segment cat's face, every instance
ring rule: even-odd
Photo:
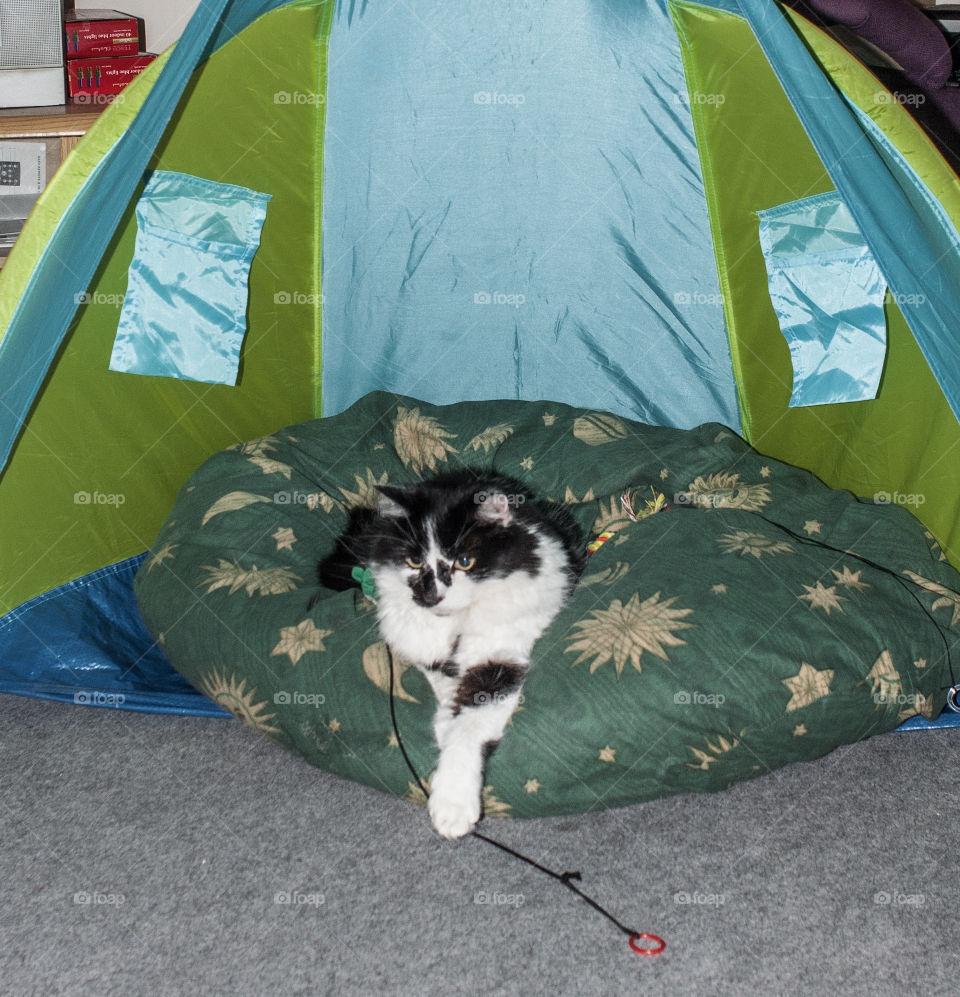
[[[416,605],[440,615],[449,615],[469,608],[487,582],[524,570],[534,572],[539,565],[535,536],[517,520],[511,498],[502,493],[484,491],[472,483],[457,489],[437,489],[426,483],[405,489],[384,486],[381,491],[379,528],[372,563],[379,590],[389,597],[407,597]]]

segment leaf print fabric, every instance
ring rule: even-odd
[[[489,427],[476,435],[468,444],[468,449],[477,451],[482,448],[485,454],[502,443],[513,433],[513,427],[505,422]]]
[[[202,519],[201,525],[205,525],[214,517],[221,514],[238,510],[255,503],[266,503],[271,501],[270,497],[247,491],[232,491],[218,498],[208,509]]]
[[[355,509],[375,503],[378,483],[406,484],[447,470],[471,468],[517,476],[545,499],[566,503],[589,541],[604,533],[572,598],[537,644],[522,703],[487,766],[483,799],[487,816],[528,817],[621,806],[677,792],[712,791],[895,727],[909,717],[937,715],[952,681],[945,651],[960,641],[960,578],[925,529],[904,509],[865,502],[756,452],[726,428],[712,424],[688,431],[653,427],[613,414],[544,402],[489,401],[437,407],[414,399],[374,393],[337,416],[289,427],[214,455],[186,483],[135,583],[143,617],[175,667],[193,684],[254,729],[323,769],[401,797],[424,801],[402,758],[390,719],[390,665],[371,601],[360,589],[339,593],[319,589],[316,569]],[[395,659],[393,694],[404,746],[425,780],[436,766],[432,691],[419,671]]]
[[[369,508],[376,508],[378,495],[377,486],[387,484],[387,475],[385,471],[376,477],[371,469],[367,466],[363,478],[358,474],[354,476],[354,491],[341,486],[339,490],[343,496],[344,501],[348,509]]]
[[[206,591],[207,595],[221,588],[227,588],[230,595],[242,589],[249,597],[255,594],[266,595],[291,591],[297,588],[300,577],[287,568],[274,567],[259,571],[256,565],[246,568],[235,562],[231,562],[221,558],[217,566],[203,566],[202,570],[206,571],[208,584]]]
[[[456,434],[449,433],[431,416],[421,416],[420,407],[409,409],[399,405],[394,423],[394,441],[397,454],[405,465],[417,472],[425,470],[436,471],[438,463],[446,462],[448,454],[457,452],[446,440],[455,438]]]

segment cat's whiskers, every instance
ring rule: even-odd
[[[453,547],[454,552],[458,549],[465,539],[469,537],[474,531],[478,529],[478,525],[475,521],[472,521],[461,524],[458,534],[454,542]]]

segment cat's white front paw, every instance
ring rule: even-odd
[[[472,831],[480,816],[480,799],[459,797],[432,791],[428,801],[428,809],[434,829],[442,836],[449,839],[459,838],[468,834]]]

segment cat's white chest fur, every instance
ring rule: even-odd
[[[376,578],[378,597],[378,615],[381,634],[394,653],[406,661],[425,666],[442,663],[448,659],[458,636],[458,620],[453,616],[438,616],[434,610],[416,605],[403,578],[393,572],[380,572]]]

